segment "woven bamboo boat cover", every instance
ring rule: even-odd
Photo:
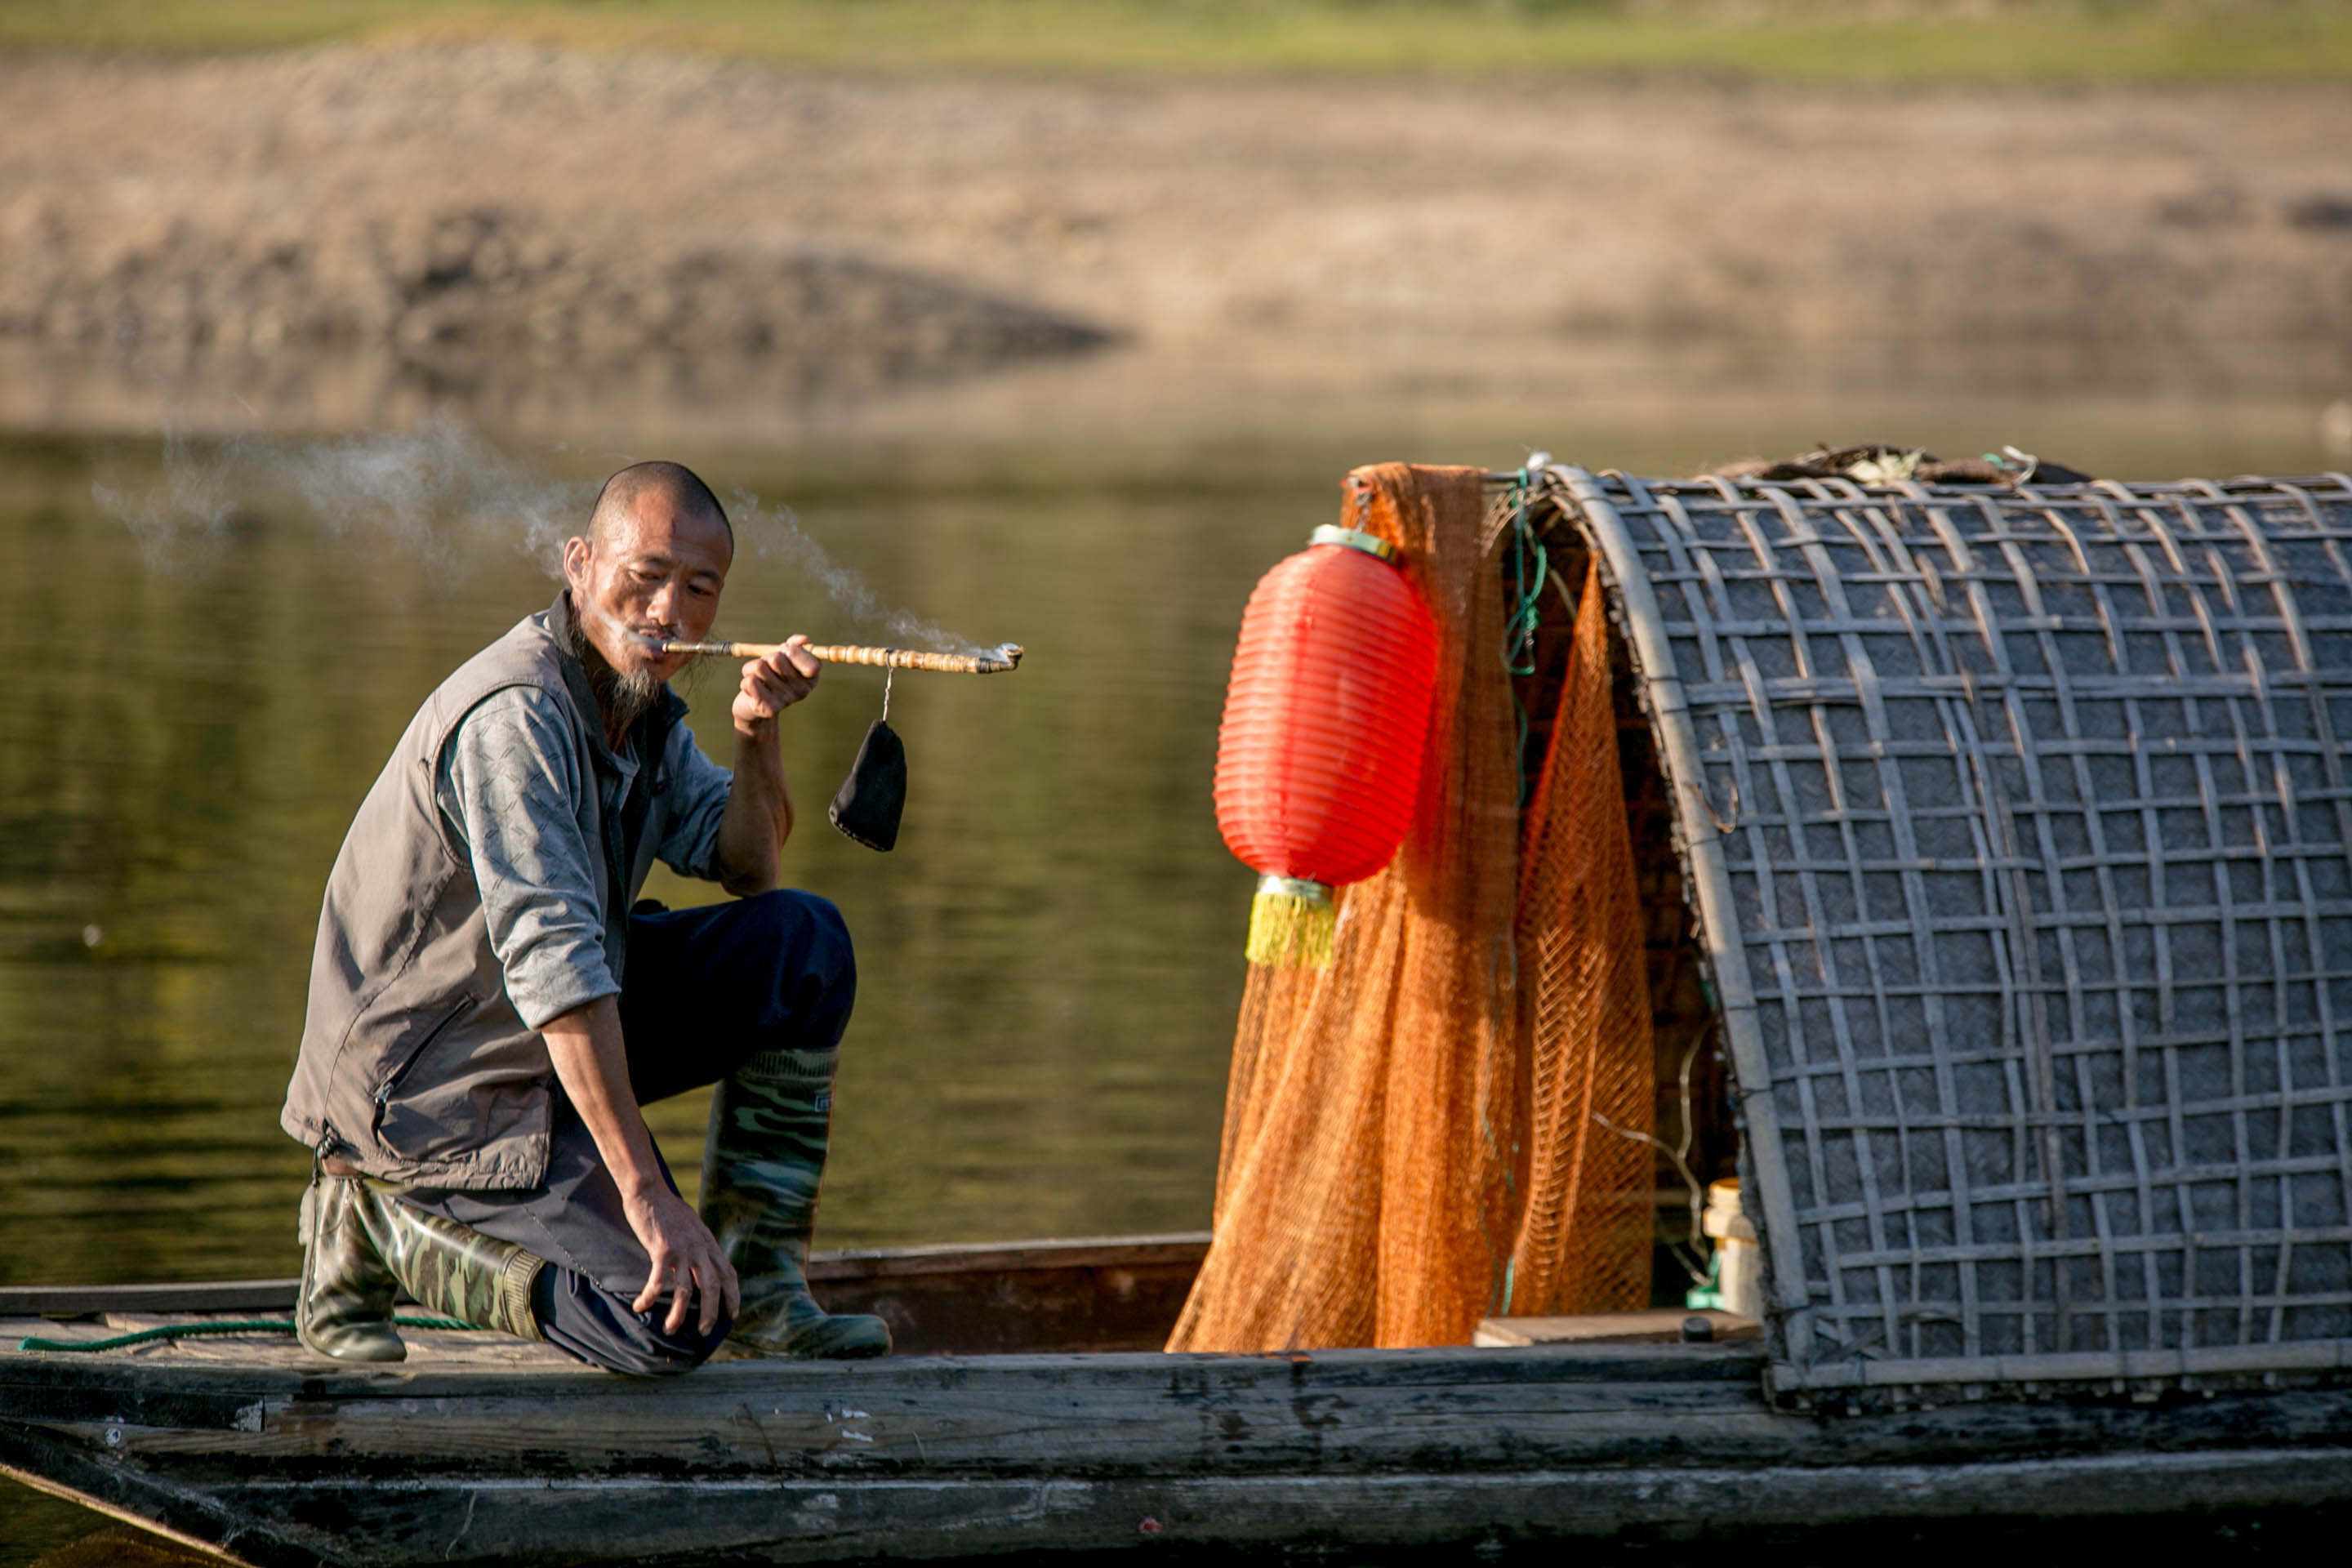
[[[2229,1373],[2352,1363],[2352,795],[2342,742],[2352,735],[2352,480],[2026,488],[1643,480],[1555,468],[1547,490],[1595,548],[1658,741],[1742,1106],[1749,1207],[1768,1247],[1776,1384],[1785,1389]]]

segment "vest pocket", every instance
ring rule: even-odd
[[[374,1094],[371,1134],[380,1139],[383,1121],[392,1100],[428,1049],[475,1003],[471,995],[464,995],[430,1026],[399,1063],[384,1079]]]

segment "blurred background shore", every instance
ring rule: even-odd
[[[1252,581],[1333,513],[1347,468],[1386,458],[1516,467],[1531,452],[1654,474],[1869,439],[1966,457],[2007,443],[2115,478],[2311,472],[2352,465],[2352,3],[1397,0],[632,0],[509,5],[413,0],[0,0],[0,543],[20,608],[1,631],[0,963],[0,1282],[288,1276],[305,1153],[277,1131],[320,885],[350,814],[415,705],[446,671],[553,592],[544,546],[605,471],[645,456],[693,462],[730,499],[748,544],[729,587],[723,633],[883,641],[894,613],[1030,649],[1016,678],[895,688],[914,775],[901,848],[878,858],[829,833],[818,811],[879,705],[880,680],[835,670],[793,739],[803,816],[786,874],[844,905],[862,963],[819,1246],[1196,1228],[1207,1224],[1250,879],[1219,844],[1206,792],[1232,635]],[[0,1487],[0,1565],[28,1562],[100,1522]],[[650,1114],[690,1192],[703,1110],[687,1096]],[[686,691],[722,734],[723,681]]]
[[[2305,444],[2352,383],[2352,167],[2346,161],[2352,8],[2340,5],[1449,5],[845,0],[507,7],[411,4],[18,5],[0,8],[0,424],[22,429],[243,431],[377,428],[439,409],[530,440],[606,437],[768,443],[860,431],[1128,443],[1258,430],[1275,410],[1313,424],[1548,441],[1543,416],[1693,397],[1692,419],[1753,423],[1750,400],[2002,396],[2303,404]]]

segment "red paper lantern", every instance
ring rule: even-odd
[[[1335,921],[1331,889],[1369,877],[1386,866],[1404,840],[1416,800],[1436,678],[1434,622],[1395,562],[1394,547],[1367,533],[1329,526],[1316,529],[1308,549],[1278,563],[1259,582],[1245,608],[1221,728],[1213,793],[1219,826],[1229,849],[1263,877],[1253,908],[1248,955],[1255,963],[1328,965]]]

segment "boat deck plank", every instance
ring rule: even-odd
[[[813,1254],[807,1271],[819,1300],[833,1311],[877,1313],[887,1321],[899,1350],[908,1353],[999,1354],[1054,1349],[1093,1352],[1158,1350],[1164,1342],[1208,1247],[1207,1233],[1174,1233],[1125,1237],[1084,1237],[836,1250]],[[0,1321],[51,1315],[128,1312],[226,1313],[232,1316],[283,1318],[290,1314],[299,1280],[278,1279],[132,1285],[0,1286]]]
[[[549,1347],[482,1335],[403,1331],[404,1337],[445,1352],[394,1363],[346,1363],[318,1357],[286,1335],[185,1341],[99,1353],[24,1352],[14,1336],[0,1340],[0,1390],[24,1385],[242,1391],[259,1396],[416,1398],[505,1394],[566,1400],[624,1389],[631,1398],[668,1398],[678,1389],[726,1390],[730,1398],[755,1397],[769,1388],[933,1391],[968,1385],[976,1380],[1080,1384],[1156,1396],[1172,1390],[1194,1397],[1237,1385],[1287,1386],[1308,1377],[1325,1390],[1440,1388],[1523,1384],[1727,1384],[1752,1395],[1760,1385],[1762,1356],[1748,1346],[1542,1346],[1504,1349],[1344,1350],[1241,1355],[1143,1352],[1045,1352],[978,1356],[894,1356],[872,1362],[729,1361],[707,1365],[688,1380],[635,1380],[596,1371]],[[118,1331],[100,1324],[35,1323],[29,1327],[52,1338],[101,1339]]]
[[[110,1361],[271,1369],[296,1373],[315,1371],[327,1363],[287,1332],[257,1333],[156,1341],[98,1353]],[[400,1331],[409,1352],[407,1367],[560,1370],[579,1364],[551,1346],[478,1332],[407,1329]],[[252,1320],[257,1314],[243,1312],[116,1312],[61,1321],[35,1318],[0,1318],[0,1358],[37,1353],[17,1349],[24,1338],[36,1337],[64,1342],[92,1342],[150,1329]]]

